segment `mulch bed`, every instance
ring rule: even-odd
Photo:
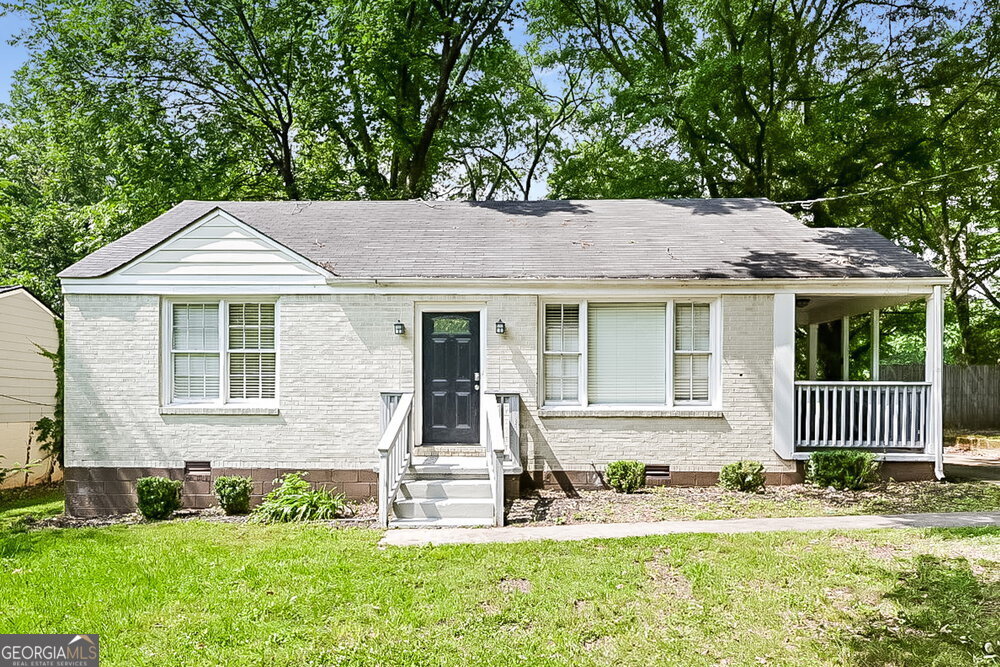
[[[51,528],[71,528],[104,527],[118,525],[135,525],[162,522],[145,520],[139,513],[84,518],[71,517],[64,514],[36,521],[25,520],[21,524],[30,529]],[[227,516],[218,506],[206,509],[181,509],[164,521],[181,521],[200,520],[218,523],[249,523],[251,515]],[[315,522],[335,527],[346,527],[351,526],[372,527],[377,522],[377,503],[370,501],[358,503],[351,502],[349,506],[353,512],[352,516],[336,519],[331,521]]]
[[[948,500],[959,500],[968,494],[978,498],[981,488],[978,484],[944,484],[932,481],[919,482],[885,482],[860,491],[839,491],[802,484],[767,487],[762,493],[754,494],[727,491],[719,487],[662,487],[646,488],[635,494],[621,494],[610,490],[580,491],[573,498],[560,491],[540,490],[509,502],[508,525],[544,525],[600,522],[604,523],[707,519],[754,518],[862,514],[900,514],[945,511],[939,506]]]

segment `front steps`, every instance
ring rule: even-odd
[[[486,526],[494,524],[494,505],[485,456],[431,456],[414,456],[409,469],[406,473],[392,507],[391,527],[463,526]],[[421,447],[422,454],[427,450]]]

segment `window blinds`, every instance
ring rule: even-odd
[[[580,358],[579,335],[579,306],[574,304],[550,304],[545,307],[544,356],[545,400],[551,402],[573,402],[579,399],[579,370]]]
[[[674,390],[674,402],[705,402],[709,401],[710,385],[710,366],[711,352],[710,325],[711,321],[709,304],[697,303],[676,303],[675,308]]]
[[[215,399],[219,398],[220,376],[219,326],[219,304],[175,304],[172,309],[171,336],[172,346],[173,400]]]
[[[666,400],[666,306],[662,304],[638,304],[589,304],[588,311],[588,397],[590,404],[664,404]]]

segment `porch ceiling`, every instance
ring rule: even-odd
[[[867,313],[875,309],[882,309],[915,301],[924,298],[910,294],[900,295],[857,296],[840,296],[828,295],[800,297],[802,299],[808,299],[808,303],[802,306],[796,305],[796,324],[800,326],[815,324],[836,320],[846,316],[852,316]]]

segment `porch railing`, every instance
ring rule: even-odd
[[[413,393],[382,393],[381,398],[381,410],[382,432],[378,445],[379,460],[378,479],[378,521],[383,528],[388,526],[390,510],[400,487],[404,475],[412,460],[413,446],[412,414]]]
[[[500,408],[500,416],[505,447],[504,458],[504,466],[506,474],[520,474],[522,470],[520,459],[520,395],[516,393],[497,393],[496,397]]]
[[[901,383],[897,382],[832,382],[796,381],[796,397],[795,442],[797,448],[845,448],[925,450],[928,442],[928,429],[930,382]]]
[[[504,492],[504,457],[506,449],[501,416],[500,403],[496,401],[485,401],[487,435],[486,442],[486,456],[494,506],[494,526],[500,526],[504,525],[504,509],[505,505]]]

